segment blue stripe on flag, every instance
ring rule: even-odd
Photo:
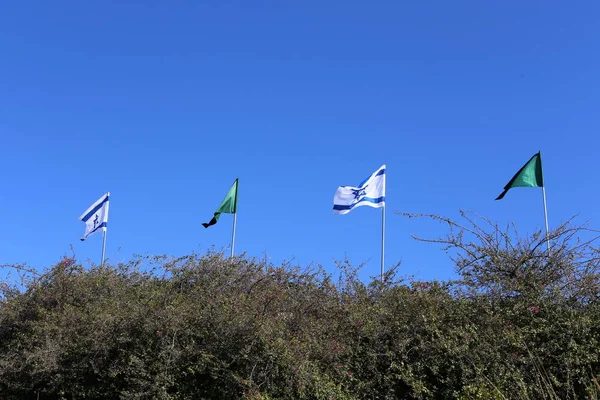
[[[350,205],[340,205],[334,204],[334,205],[333,209],[341,211],[342,210],[350,210],[362,202],[368,202],[376,204],[386,201],[384,196],[381,197],[377,198],[370,198],[366,197],[355,203]]]
[[[91,235],[93,233],[99,230],[100,228],[107,227],[107,223],[105,222],[103,222],[93,230],[89,232],[86,236],[87,237]],[[79,239],[82,241],[83,241],[86,239],[84,238]]]
[[[385,168],[381,168],[375,175],[370,176],[367,178],[362,182],[358,185],[359,188],[364,186],[364,184],[372,178],[376,177],[377,176],[384,175],[385,173]]]
[[[108,202],[109,200],[109,196],[105,196],[107,197],[101,202],[97,205],[80,220],[84,222],[85,222],[94,215],[97,211],[103,207],[104,203]]]

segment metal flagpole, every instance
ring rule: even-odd
[[[236,227],[237,213],[238,212],[234,213],[232,234],[231,251],[231,257],[235,256],[234,255],[234,251],[235,237]]]
[[[234,181],[235,189],[235,193],[233,213],[233,227],[232,231],[231,252],[231,258],[233,258],[234,254],[235,237],[237,218],[237,204],[238,198],[239,182],[239,178],[235,178],[237,179]]]
[[[542,186],[543,199],[544,209],[545,221],[546,233],[546,237],[548,253],[550,250],[549,231],[547,208],[546,197],[545,186]]]
[[[103,233],[103,243],[102,252],[101,267],[105,266],[104,265],[105,256],[106,242],[107,229],[105,226]]]
[[[385,238],[385,207],[386,206],[382,207],[382,233],[381,254],[381,281],[383,284],[384,278],[384,258]]]

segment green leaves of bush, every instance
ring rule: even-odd
[[[591,376],[599,376],[600,316],[597,252],[590,241],[576,241],[583,231],[564,225],[552,233],[552,252],[545,253],[541,234],[520,239],[484,221],[481,228],[472,216],[466,215],[466,226],[440,218],[451,227],[448,237],[432,240],[452,249],[460,279],[454,282],[423,282],[399,279],[395,268],[387,272],[385,282],[361,283],[356,268],[346,261],[339,264],[340,276],[332,276],[319,267],[301,268],[285,264],[278,267],[243,257],[228,259],[218,252],[172,259],[166,257],[138,258],[127,264],[86,269],[68,257],[40,275],[30,275],[19,291],[9,284],[3,285],[0,307],[0,397],[8,399],[34,398],[137,399],[416,399],[595,398],[599,392]]]

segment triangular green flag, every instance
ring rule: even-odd
[[[504,191],[494,200],[499,200],[503,198],[509,189],[516,187],[544,187],[542,169],[541,152],[538,152],[517,172],[504,188]]]
[[[238,178],[235,181],[222,202],[214,214],[213,218],[207,223],[201,224],[206,228],[213,225],[217,223],[221,213],[228,213],[235,214],[237,211],[237,202],[238,182]]]

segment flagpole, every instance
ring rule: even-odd
[[[385,238],[385,204],[382,208],[382,232],[381,253],[381,281],[383,284],[384,278],[384,258]]]
[[[545,186],[542,186],[543,202],[544,207],[545,223],[546,231],[546,235],[547,247],[549,253],[550,251],[549,230],[547,207],[546,197]]]
[[[104,265],[105,256],[106,242],[107,229],[105,226],[103,233],[103,243],[102,252],[101,267],[105,266]]]
[[[231,256],[233,259],[234,253],[235,236],[236,228],[237,212],[235,213],[234,213],[232,234],[231,251]]]

